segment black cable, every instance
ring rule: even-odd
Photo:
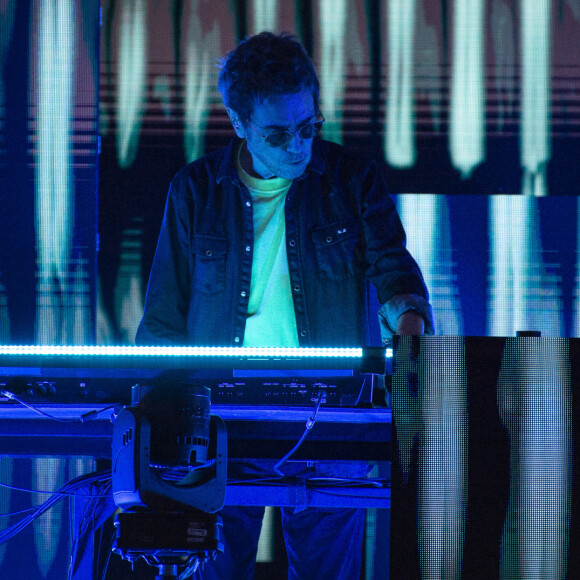
[[[107,410],[112,408],[123,407],[117,403],[115,403],[100,409],[94,409],[82,414],[79,418],[81,422],[86,422],[91,420],[98,415]]]
[[[282,484],[290,486],[295,484],[290,482],[288,476],[277,476],[275,477],[256,477],[249,479],[228,480],[226,485],[241,485],[250,483],[254,483],[267,485],[271,485]]]
[[[385,487],[386,480],[382,479],[352,478],[324,477],[315,477],[306,479],[306,483],[314,486],[329,487],[334,487],[338,488],[343,487],[359,487],[380,488]]]
[[[316,491],[319,493],[335,497],[365,499],[369,496],[362,494],[359,495],[355,494],[348,494],[340,493],[336,491],[332,491],[329,489],[317,489]]]
[[[107,558],[105,562],[101,576],[101,580],[105,580],[109,565],[111,559],[116,530],[114,528],[110,540]],[[100,544],[99,546],[99,554],[100,552]],[[101,539],[102,541],[102,536]]]
[[[34,509],[34,511],[23,518],[13,525],[0,532],[0,544],[7,541],[16,535],[46,511],[61,501],[67,496],[89,483],[99,481],[103,479],[110,479],[111,475],[110,470],[102,472],[89,474],[80,476],[66,483],[49,497],[44,503]]]
[[[356,487],[381,488],[387,485],[386,480],[380,479],[354,478],[318,477],[306,478],[302,479],[308,488],[327,488]],[[296,483],[294,477],[283,477],[279,478],[257,478],[245,480],[235,480],[226,482],[228,486],[242,486],[246,484],[254,484],[266,487],[270,486],[283,485],[289,487],[293,487]]]
[[[0,395],[15,401],[28,408],[34,412],[55,421],[68,423],[69,422],[77,422],[81,419],[65,419],[57,417],[45,412],[31,404],[21,399],[13,393],[9,391],[3,390],[0,391]]]
[[[1,514],[0,513],[0,518],[5,517],[9,517],[22,514],[25,513],[29,513],[35,510],[36,508],[34,507],[30,507],[32,508],[27,508],[22,510],[18,510],[18,511]]]
[[[0,487],[9,489],[13,491],[19,491],[24,493],[33,494],[58,495],[63,496],[62,499],[65,497],[78,495],[76,491],[64,491],[64,486],[56,491],[50,491],[19,487],[11,484],[0,482]],[[101,497],[100,494],[94,497]],[[38,509],[36,508],[30,508],[33,509]]]
[[[98,547],[95,561],[97,566],[99,566],[101,558],[101,549],[103,542],[104,531],[104,527],[102,526],[101,525],[100,532],[98,542]],[[106,566],[105,564],[105,569],[103,573],[101,575],[101,580],[103,580],[105,576],[106,572]],[[98,573],[98,567],[97,568],[97,575]],[[71,560],[72,562],[72,557]]]
[[[314,425],[320,406],[324,397],[325,391],[321,389],[318,394],[318,398],[316,404],[313,414],[307,421],[305,430],[301,437],[293,448],[272,467],[274,471],[281,476],[285,475],[280,471],[280,467],[297,451]]]
[[[77,418],[63,418],[57,417],[40,409],[34,405],[25,401],[10,391],[5,390],[1,390],[0,395],[15,401],[36,413],[55,421],[67,423],[72,422],[88,422],[101,413],[109,409],[119,406],[118,402],[99,409],[93,409],[81,415]]]
[[[99,482],[99,493],[83,496],[90,498],[85,504],[73,537],[71,552],[71,559],[69,571],[69,575],[73,575],[84,551],[85,544],[87,543],[86,538],[97,528],[109,518],[109,514],[105,508],[107,504],[102,502],[108,497],[112,483],[111,479],[107,479]],[[102,512],[96,513],[99,506]]]

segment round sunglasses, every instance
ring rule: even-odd
[[[257,131],[255,131],[265,142],[268,146],[276,148],[286,145],[291,141],[295,134],[298,134],[301,139],[311,139],[319,134],[325,121],[323,117],[321,120],[308,124],[294,131],[286,130],[273,132],[267,135],[263,135]],[[266,128],[252,121],[247,121],[252,125],[264,130],[266,130]]]

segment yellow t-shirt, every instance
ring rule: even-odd
[[[299,345],[287,260],[285,237],[285,221],[284,208],[286,195],[293,181],[281,178],[264,179],[254,178],[244,171],[240,164],[238,155],[237,168],[240,178],[250,192],[253,204],[254,242],[251,287],[243,346],[274,346],[293,347]]]

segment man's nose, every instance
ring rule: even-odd
[[[287,151],[296,153],[301,151],[303,147],[303,140],[300,136],[299,131],[298,131],[293,134],[292,138],[287,145]]]

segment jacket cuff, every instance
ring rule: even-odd
[[[424,319],[425,327],[425,334],[435,334],[435,326],[432,308],[428,301],[416,294],[403,294],[395,296],[381,306],[378,312],[380,325],[381,335],[383,343],[391,340],[396,331],[398,318],[404,313],[411,310],[416,312]]]

